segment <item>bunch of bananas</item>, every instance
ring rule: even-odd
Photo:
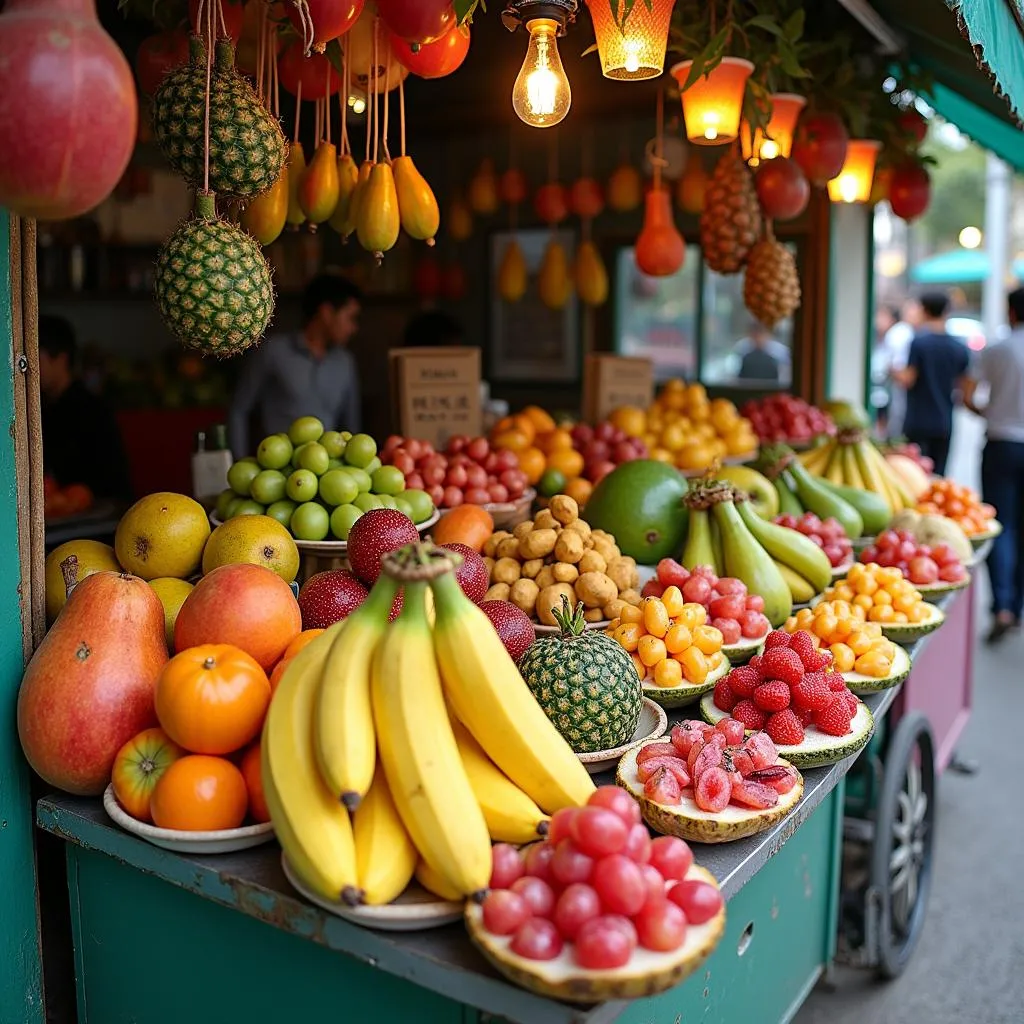
[[[453,573],[454,559],[428,544],[416,544],[384,559],[384,572],[362,606],[304,648],[285,671],[268,712],[262,743],[262,778],[274,829],[293,870],[311,890],[328,899],[381,905],[395,899],[413,878],[444,899],[464,898],[487,888],[491,871],[490,840],[524,844],[546,832],[548,816],[560,808],[584,805],[594,788],[590,776],[535,700],[486,616],[464,596]],[[400,589],[404,591],[403,611],[391,625],[387,616]]]
[[[907,508],[915,507],[915,501],[905,484],[866,434],[860,430],[844,431],[823,445],[801,454],[800,460],[807,471],[820,477],[830,484],[876,495],[885,502],[891,516]]]

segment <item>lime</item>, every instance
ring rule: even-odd
[[[561,471],[554,469],[549,469],[542,475],[537,488],[539,493],[543,496],[548,497],[552,497],[563,492],[566,481],[565,475]]]
[[[264,438],[257,449],[256,458],[260,466],[265,469],[280,470],[289,464],[293,453],[293,446],[286,435],[275,434]]]
[[[266,515],[274,519],[286,528],[289,527],[292,514],[296,507],[296,502],[286,499],[273,502],[266,510]]]
[[[310,501],[315,498],[318,492],[318,478],[314,473],[306,469],[298,469],[287,478],[286,491],[287,497],[298,503]]]
[[[335,459],[339,459],[344,453],[347,443],[339,431],[326,431],[319,439],[319,443],[326,449],[330,458]]]
[[[286,491],[286,476],[277,469],[266,469],[259,473],[252,481],[250,490],[252,498],[264,505],[269,505],[284,498]]]
[[[231,500],[225,503],[225,521],[237,515],[239,507],[245,503],[248,499],[239,496],[232,492],[233,496]]]
[[[405,490],[405,481],[404,474],[396,466],[382,466],[371,474],[372,491],[379,495],[396,495]]]
[[[318,503],[310,501],[299,505],[292,514],[290,525],[291,532],[298,540],[313,541],[323,540],[328,535],[330,524],[330,517],[326,508]]]
[[[297,419],[289,426],[288,436],[292,444],[296,446],[310,442],[318,441],[324,431],[323,423],[318,418],[311,416],[305,416]]]
[[[360,468],[352,466],[346,466],[345,471],[355,479],[360,493],[369,492],[372,487],[372,481],[370,475],[364,470]]]
[[[249,497],[251,493],[251,484],[254,479],[261,471],[259,464],[254,460],[240,460],[234,463],[227,472],[227,483],[235,493],[243,497]]]
[[[369,435],[360,433],[352,436],[348,441],[344,455],[345,460],[349,465],[361,468],[367,468],[376,456],[377,448],[375,440]]]
[[[367,492],[363,492],[358,495],[352,503],[363,512],[382,507],[380,499],[375,495]]]
[[[248,515],[263,515],[265,511],[264,506],[258,502],[250,499],[243,499],[234,509],[233,517]]]
[[[321,500],[330,506],[337,506],[351,503],[360,492],[357,479],[348,470],[340,469],[330,469],[319,479],[319,492]]]
[[[347,541],[351,527],[362,514],[362,510],[352,504],[347,504],[336,507],[330,517],[330,526],[332,534],[339,540]]]
[[[329,468],[329,456],[325,448],[317,442],[310,442],[303,446],[300,452],[298,462],[298,468],[310,470],[318,476],[323,475]]]
[[[216,518],[222,522],[227,520],[229,516],[228,510],[231,504],[237,497],[234,491],[230,487],[220,493],[216,501],[214,510]]]
[[[400,496],[399,500],[409,505],[413,511],[407,513],[415,524],[422,523],[432,516],[435,510],[433,502],[429,494],[421,489],[406,489]]]

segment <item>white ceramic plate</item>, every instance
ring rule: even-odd
[[[632,737],[627,743],[608,750],[576,754],[592,775],[614,766],[627,750],[639,744],[650,742],[662,736],[667,731],[668,721],[665,711],[654,701],[645,697],[643,703],[637,729]]]
[[[550,635],[561,633],[560,627],[533,622],[537,636]],[[611,620],[603,620],[596,622],[587,622],[584,629],[591,630],[603,630],[609,625]]]
[[[236,852],[264,844],[274,839],[272,823],[259,824],[224,830],[195,832],[166,829],[139,821],[127,813],[118,803],[111,783],[102,795],[104,808],[109,817],[124,830],[157,846],[174,852],[206,855]]]
[[[281,863],[286,878],[296,891],[309,901],[336,916],[363,927],[387,931],[419,931],[443,926],[459,920],[463,914],[463,904],[441,900],[424,889],[414,881],[392,903],[380,906],[364,906],[352,907],[340,901],[328,900],[310,890],[297,876],[283,853]]]

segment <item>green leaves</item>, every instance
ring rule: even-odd
[[[624,33],[626,23],[636,3],[636,0],[609,0],[609,4],[613,19],[615,23],[622,33]],[[652,10],[652,0],[642,0],[648,11]]]
[[[453,4],[457,19],[457,23],[460,25],[467,22],[471,23],[474,14],[479,6],[482,11],[486,12],[486,4],[485,0],[453,0]]]

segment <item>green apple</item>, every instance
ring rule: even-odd
[[[382,462],[378,456],[374,456],[364,468],[366,472],[372,476],[382,466]]]
[[[330,458],[328,465],[329,469],[337,469],[346,468],[343,458]]]
[[[395,508],[407,516],[415,522],[413,505],[406,498],[404,494],[394,497]]]
[[[270,505],[285,498],[287,477],[277,469],[265,469],[253,479],[250,490],[252,498],[265,505]]]
[[[330,517],[330,526],[332,534],[339,540],[347,541],[352,526],[362,514],[362,510],[352,504],[344,504],[335,508]]]
[[[291,532],[298,539],[308,541],[321,541],[328,535],[330,524],[330,517],[326,508],[316,502],[310,501],[301,504],[294,510],[290,523]]]
[[[310,470],[318,476],[323,475],[329,468],[329,457],[325,448],[317,442],[310,442],[303,446],[300,452],[298,462],[298,468]]]
[[[347,442],[338,431],[327,431],[319,438],[319,442],[327,451],[329,456],[333,459],[341,458],[344,453]]]
[[[293,452],[293,447],[287,435],[275,434],[264,438],[257,449],[256,458],[260,466],[265,469],[279,470],[289,465]]]
[[[286,487],[287,497],[298,503],[313,501],[318,492],[318,478],[314,473],[306,469],[297,469],[287,478]]]
[[[348,471],[343,469],[330,469],[319,479],[319,491],[320,497],[328,506],[337,506],[351,503],[360,492],[357,479]]]
[[[232,492],[233,496],[231,500],[225,504],[225,520],[232,518],[236,515],[239,507],[249,499],[244,498],[237,495]]]
[[[251,493],[251,483],[260,472],[261,468],[254,458],[251,462],[246,459],[235,462],[229,469],[227,473],[227,483],[235,493],[243,497],[249,497]]]
[[[289,527],[292,514],[297,506],[295,502],[288,499],[283,499],[270,504],[266,510],[266,515],[276,520],[287,529]]]
[[[405,488],[404,474],[396,466],[382,466],[371,474],[372,491],[379,495],[399,495]]]
[[[235,507],[234,516],[255,515],[263,515],[265,511],[265,506],[256,501],[249,499],[244,499]]]
[[[365,512],[373,509],[382,507],[380,499],[376,495],[366,492],[358,494],[353,503],[355,506]]]
[[[380,506],[384,508],[397,508],[396,502],[394,496],[386,494],[381,494],[376,496]]]
[[[369,435],[360,433],[353,435],[347,443],[344,456],[345,460],[349,465],[361,468],[367,468],[377,454],[377,448],[375,440]]]
[[[219,494],[215,504],[214,510],[216,518],[222,522],[229,518],[229,509],[232,502],[238,497],[231,488],[227,488]]]
[[[318,418],[311,416],[305,416],[297,419],[289,426],[288,437],[293,445],[298,446],[310,442],[318,441],[324,431],[323,423]]]
[[[369,492],[372,488],[372,481],[370,475],[364,470],[360,468],[352,466],[346,466],[345,471],[356,480],[359,491],[361,493]]]
[[[409,505],[413,511],[408,513],[413,522],[417,524],[424,522],[433,515],[435,509],[432,499],[426,491],[419,489],[408,489],[402,492],[400,499]]]

